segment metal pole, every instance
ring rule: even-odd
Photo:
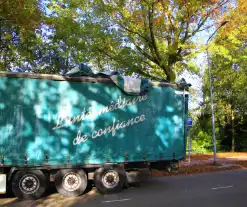
[[[209,55],[208,48],[210,39],[214,36],[219,29],[227,23],[229,23],[226,21],[222,23],[214,32],[208,39],[206,45],[206,51],[207,57],[208,69],[210,85],[210,98],[211,104],[212,120],[212,132],[213,140],[213,144],[214,150],[213,148],[214,154],[214,165],[216,165],[217,161],[216,152],[217,154],[216,147],[216,143],[215,128],[215,124],[214,109],[213,94],[213,90],[211,74],[211,65]]]
[[[213,144],[214,150],[213,148],[214,154],[214,163],[215,165],[217,161],[216,152],[217,154],[216,149],[216,142],[215,129],[215,125],[214,110],[213,93],[212,84],[211,71],[210,67],[211,68],[209,56],[208,49],[208,43],[207,45],[207,53],[208,69],[209,76],[210,86],[210,96],[211,104],[212,120],[212,132],[213,140]]]

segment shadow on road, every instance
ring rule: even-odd
[[[39,199],[34,201],[28,200],[21,200],[15,197],[12,192],[8,192],[8,193],[4,195],[0,195],[0,206],[7,207],[29,207],[44,206],[48,207],[57,206],[71,206],[75,204],[82,204],[86,202],[97,194],[95,187],[94,189],[92,183],[89,183],[88,187],[83,195],[79,197],[73,198],[75,197],[70,197],[68,198],[58,194],[54,185],[49,185],[47,190],[43,197]]]
[[[86,203],[90,200],[94,199],[98,195],[99,195],[93,185],[93,182],[90,182],[86,191],[82,196],[78,197],[70,197],[68,198],[61,195],[57,193],[57,192],[54,185],[50,185],[47,190],[47,191],[43,197],[39,199],[34,201],[28,200],[21,200],[17,198],[10,191],[8,194],[4,195],[0,195],[0,206],[7,207],[44,207],[42,206],[48,207],[59,206],[74,207],[81,206]],[[126,192],[131,191],[145,191],[149,189],[160,189],[164,187],[164,183],[160,183],[160,181],[156,179],[152,179],[148,182],[142,183],[141,185],[135,184],[130,185],[130,188],[126,190],[119,194],[109,195],[110,196],[120,196]]]
[[[65,207],[63,206],[70,207],[76,207],[84,205],[90,201],[94,200],[108,199],[112,200],[120,198],[126,195],[137,194],[142,195],[142,194],[162,192],[165,188],[167,192],[169,188],[169,190],[174,190],[176,187],[170,177],[163,177],[162,179],[158,178],[153,178],[147,182],[144,182],[139,185],[135,184],[130,185],[129,188],[118,194],[100,196],[97,192],[93,185],[93,182],[89,183],[88,187],[86,191],[82,196],[78,197],[71,197],[67,198],[57,193],[54,185],[50,185],[45,195],[41,198],[37,200],[33,201],[20,200],[20,199],[14,197],[13,193],[8,193],[8,195],[0,195],[0,206],[13,207],[44,207],[42,206],[49,207],[58,206]],[[179,177],[175,177],[172,179],[179,179]]]

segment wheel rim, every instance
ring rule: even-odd
[[[28,194],[32,194],[34,193],[39,189],[40,185],[39,179],[35,175],[31,174],[28,174],[24,176],[20,179],[19,186],[19,188],[23,193]]]
[[[103,183],[105,187],[109,188],[113,188],[117,186],[119,182],[119,176],[117,172],[113,170],[112,170],[105,172],[103,176],[102,177],[102,183]]]
[[[71,173],[67,173],[63,178],[62,184],[65,190],[70,191],[74,191],[78,189],[81,185],[81,180],[80,176],[76,173],[70,172]]]

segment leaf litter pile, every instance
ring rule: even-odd
[[[170,172],[154,170],[152,172],[152,176],[157,176],[155,177],[164,176],[170,176],[186,174],[202,173],[207,172],[213,172],[226,170],[230,170],[247,168],[247,153],[217,153],[217,161],[216,165],[214,165],[213,158],[213,154],[193,154],[190,159],[191,161],[189,165],[188,158],[188,156],[185,161],[180,162],[180,165],[178,170],[173,172]]]

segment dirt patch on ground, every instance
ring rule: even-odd
[[[220,159],[242,159],[247,160],[247,152],[239,152],[231,153],[233,152],[229,152],[225,153],[217,153],[217,158]],[[191,160],[206,160],[213,159],[213,153],[209,153],[211,154],[192,154],[191,156]],[[188,159],[188,155],[186,158]]]
[[[187,156],[185,161],[180,162],[180,167],[178,171],[174,172],[157,171],[157,170],[152,171],[152,175],[155,176],[171,176],[185,174],[201,173],[206,172],[213,172],[227,170],[240,169],[247,168],[247,152],[243,152],[245,153],[217,153],[217,161],[216,166],[214,163],[213,154],[192,154],[190,157],[190,163],[188,160],[188,156]]]
[[[178,171],[172,172],[161,171],[155,170],[152,171],[152,176],[156,177],[167,176],[173,176],[185,174],[193,174],[198,173],[213,172],[229,170],[242,169],[243,169],[247,167],[247,163],[244,163],[244,165],[241,165],[237,163],[233,164],[223,165],[216,165],[215,167],[213,163],[211,164],[194,165],[188,166],[184,166],[180,167]]]

